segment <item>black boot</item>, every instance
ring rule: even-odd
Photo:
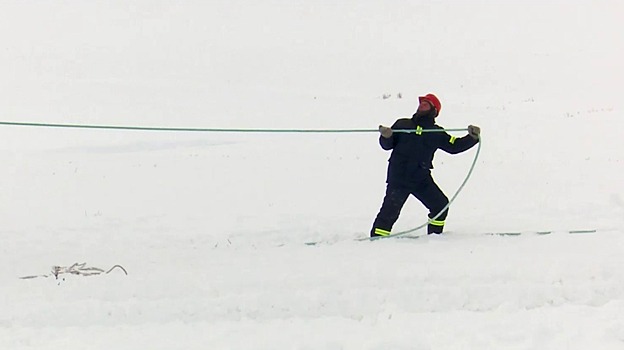
[[[444,226],[441,226],[429,224],[427,229],[427,233],[430,234],[440,234],[443,232]]]

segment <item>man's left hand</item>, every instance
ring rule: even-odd
[[[480,129],[478,126],[470,125],[468,127],[468,134],[475,139],[477,139],[477,141],[480,137]]]

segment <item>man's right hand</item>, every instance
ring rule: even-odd
[[[392,137],[393,133],[393,131],[391,128],[383,126],[384,125],[379,125],[379,131],[382,137],[387,138],[388,138]]]

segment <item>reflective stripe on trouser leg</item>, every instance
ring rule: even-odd
[[[427,233],[430,234],[432,233],[439,234],[443,232],[444,228],[445,221],[437,220],[432,220],[430,219],[428,224]]]
[[[386,236],[390,235],[390,231],[384,230],[379,228],[375,228],[374,230],[374,234],[380,236]]]
[[[429,225],[436,226],[443,226],[445,225],[445,221],[443,220],[433,220],[429,219],[428,221]]]

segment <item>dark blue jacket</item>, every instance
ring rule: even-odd
[[[416,186],[430,176],[430,169],[433,169],[433,161],[435,150],[441,149],[450,154],[455,154],[466,151],[476,145],[479,141],[468,135],[458,138],[450,135],[444,131],[436,132],[418,132],[419,129],[443,129],[430,117],[415,117],[396,120],[392,127],[393,130],[408,130],[415,131],[410,133],[396,132],[389,138],[380,137],[379,141],[381,146],[384,150],[393,150],[388,162],[387,183],[411,187]]]

